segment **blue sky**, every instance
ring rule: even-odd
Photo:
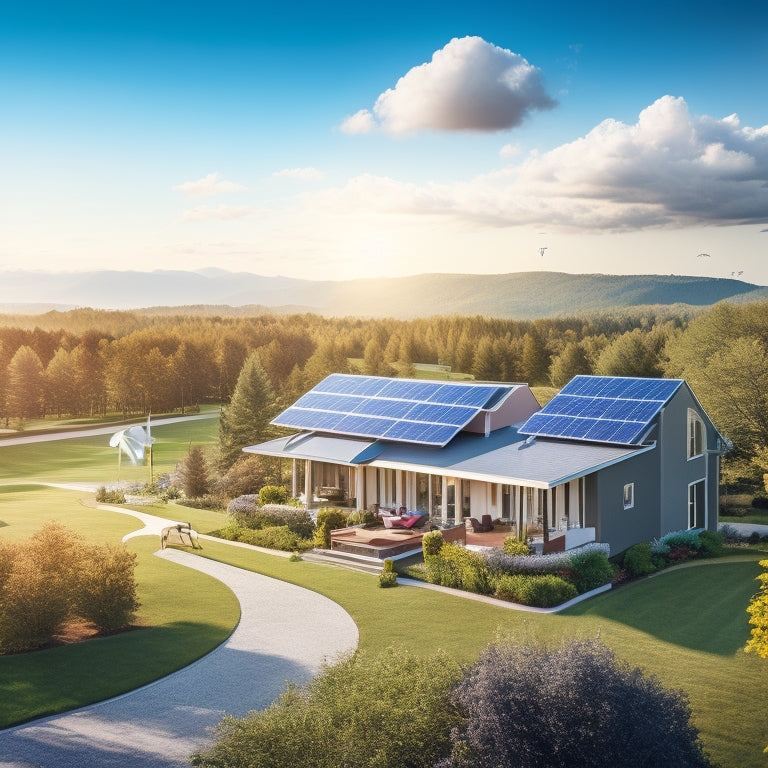
[[[570,272],[702,274],[768,284],[768,11],[765,2],[642,3],[391,2],[375,6],[346,2],[276,4],[227,2],[39,2],[5,3],[0,41],[0,270],[193,269],[208,267],[326,280],[439,272],[500,273],[543,269]]]

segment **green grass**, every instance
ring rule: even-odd
[[[192,528],[199,533],[208,534],[221,528],[227,523],[227,512],[192,508],[173,502],[165,504],[161,503],[137,506],[125,505],[127,509],[132,509],[152,515],[178,521],[189,522]]]
[[[239,605],[230,590],[217,580],[153,556],[159,542],[154,536],[129,540],[128,546],[139,555],[136,574],[140,601],[139,622],[144,628],[71,646],[63,646],[26,654],[0,656],[0,728],[30,719],[71,709],[125,692],[150,682],[190,663],[223,642],[233,630],[239,617]],[[127,516],[88,507],[81,503],[82,494],[37,486],[2,486],[0,490],[0,539],[17,540],[28,538],[45,521],[54,519],[76,530],[93,542],[119,541],[124,534],[142,526],[140,522]]]
[[[499,636],[540,639],[555,643],[566,637],[600,637],[623,659],[657,677],[668,687],[685,690],[689,697],[696,726],[700,731],[706,749],[719,764],[736,768],[765,768],[762,750],[768,742],[768,723],[762,713],[762,703],[768,695],[767,661],[741,651],[749,632],[745,608],[756,588],[755,576],[761,571],[757,561],[767,553],[758,551],[672,570],[604,594],[558,614],[534,614],[515,611],[419,588],[379,589],[376,577],[303,562],[297,563],[216,543],[207,545],[203,554],[321,592],[344,607],[357,622],[360,632],[360,648],[372,650],[407,645],[427,655],[440,647],[464,665],[475,660],[481,649]]]
[[[118,460],[117,449],[109,446],[109,435],[9,446],[0,444],[0,482],[19,479],[66,483],[115,483],[118,479]],[[211,449],[218,443],[218,419],[212,418],[153,427],[152,434],[158,439],[154,449],[154,475],[172,471],[180,459],[188,452],[190,445]],[[119,480],[145,482],[149,479],[147,466],[133,466],[124,459],[119,474]]]

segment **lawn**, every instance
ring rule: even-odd
[[[74,438],[53,442],[44,442],[10,446],[0,444],[0,482],[20,479],[47,482],[70,483],[115,483],[118,479],[118,450],[109,446],[109,434],[101,436]],[[154,426],[151,433],[158,439],[153,451],[155,475],[172,471],[191,446],[201,446],[204,450],[213,448],[218,442],[218,418],[211,418],[179,423]],[[148,467],[134,466],[124,459],[119,474],[119,480],[145,482],[149,480]]]
[[[559,614],[535,614],[519,612],[429,590],[408,587],[380,590],[375,576],[269,555],[216,542],[205,542],[202,554],[319,591],[343,606],[358,623],[361,648],[399,648],[406,644],[426,655],[441,648],[465,665],[472,662],[484,646],[501,635],[557,641],[565,637],[600,637],[630,663],[658,676],[665,685],[686,690],[707,751],[725,768],[764,768],[768,726],[761,704],[768,698],[768,661],[741,651],[749,632],[745,608],[757,587],[758,560],[768,555],[759,549],[743,550],[741,555],[672,570],[599,596]],[[91,642],[18,656],[0,657],[0,726],[70,708],[136,687],[183,665],[225,639],[237,620],[238,610],[232,594],[217,581],[151,556],[158,542],[141,537],[128,543],[138,553],[142,619],[153,627]],[[80,503],[81,494],[17,482],[0,488],[0,538],[24,538],[43,520],[54,518],[77,529],[92,540],[117,540],[140,524],[123,515],[89,509]],[[114,451],[90,439],[74,439],[56,443],[0,447],[4,481],[25,477],[53,481],[93,481],[94,474],[116,471]],[[211,445],[215,440],[216,420],[157,428],[162,465],[173,465],[191,444]],[[166,517],[189,519],[200,532],[218,527],[221,514],[172,505],[141,509]],[[179,593],[196,595],[194,601],[178,601]]]
[[[77,707],[131,690],[185,666],[214,648],[229,636],[239,619],[239,605],[230,590],[215,579],[153,556],[158,547],[157,538],[130,539],[128,546],[139,555],[136,575],[141,605],[139,621],[143,628],[77,645],[63,646],[26,654],[0,656],[0,727]],[[127,516],[87,507],[80,502],[84,494],[35,486],[0,486],[0,539],[15,540],[28,538],[44,521],[54,519],[76,530],[89,540],[98,543],[119,541],[124,534],[141,527],[141,523]]]

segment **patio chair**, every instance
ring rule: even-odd
[[[488,532],[493,530],[493,526],[490,520],[490,516],[485,515],[489,518],[487,524],[486,521],[480,522],[475,518],[471,517],[466,519],[473,532],[477,533],[481,533]]]

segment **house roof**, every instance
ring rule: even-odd
[[[351,436],[425,445],[444,446],[482,412],[495,410],[517,389],[526,385],[413,380],[332,373],[272,421],[273,425]]]
[[[531,436],[549,437],[569,441],[582,441],[624,445],[638,445],[643,442],[651,424],[661,409],[683,384],[683,380],[580,375],[571,380],[560,392],[539,411],[531,416],[520,429],[521,433]]]
[[[517,484],[543,488],[552,488],[567,481],[581,477],[645,451],[655,449],[655,444],[635,448],[583,443],[567,443],[545,439],[528,442],[514,426],[493,431],[487,436],[462,432],[446,447],[436,447],[361,440],[337,436],[326,436],[304,433],[245,448],[246,452],[351,465],[365,465],[460,477],[507,484]]]

